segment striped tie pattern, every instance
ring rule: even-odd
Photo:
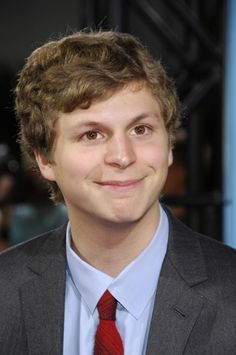
[[[116,312],[117,300],[112,296],[108,290],[102,295],[99,301],[97,306],[99,315],[99,322],[96,333],[95,338],[94,355],[123,355],[124,353],[123,344],[115,323],[116,318],[115,316]]]

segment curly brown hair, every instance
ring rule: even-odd
[[[167,75],[160,61],[154,60],[141,43],[130,34],[107,31],[82,31],[45,44],[34,51],[27,60],[25,65],[19,75],[16,91],[16,114],[20,124],[19,140],[22,152],[31,167],[38,169],[35,157],[36,152],[49,159],[55,138],[54,124],[60,112],[68,113],[79,107],[86,109],[96,100],[100,100],[131,83],[139,83],[144,84],[148,87],[159,102],[164,122],[172,145],[174,138],[174,133],[179,125],[180,117],[180,105],[173,82]],[[60,190],[55,182],[48,182],[51,193],[51,197],[56,203],[63,200]]]

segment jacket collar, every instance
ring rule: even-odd
[[[177,355],[182,354],[192,329],[200,313],[207,303],[206,299],[194,290],[194,286],[204,282],[208,279],[204,256],[201,247],[197,234],[189,229],[176,219],[166,210],[168,216],[170,229],[167,253],[162,268],[160,276],[149,335],[147,351],[147,355],[154,355],[157,351],[161,354],[173,354]]]
[[[199,314],[207,302],[201,295],[194,291],[195,286],[207,280],[205,261],[197,235],[187,228],[166,210],[169,221],[170,229],[167,253],[161,271],[149,335],[147,351],[147,355],[154,355],[157,351],[161,354],[182,354],[189,336]],[[64,299],[66,276],[65,238],[66,226],[48,234],[46,238],[41,238],[38,247],[37,254],[30,256],[27,266],[28,270],[27,280],[22,286],[20,291],[28,345],[32,353],[38,353],[39,348],[43,354],[52,353],[56,355],[62,354],[63,350]]]
[[[23,314],[27,337],[28,346],[31,353],[53,354],[58,355],[63,353],[63,333],[64,311],[64,299],[66,274],[65,241],[65,234],[66,226],[47,234],[46,238],[42,237],[38,239],[38,247],[36,255],[31,255],[28,262],[27,280],[21,287],[20,292],[22,303]]]

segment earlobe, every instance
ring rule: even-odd
[[[173,150],[171,149],[169,150],[168,159],[168,167],[172,165],[173,161]]]
[[[55,181],[55,176],[54,172],[53,165],[49,160],[49,159],[36,152],[35,153],[35,158],[36,160],[41,173],[44,178],[50,181]]]

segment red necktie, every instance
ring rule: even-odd
[[[94,355],[123,355],[124,353],[122,341],[119,333],[116,327],[115,321],[115,317],[117,302],[117,300],[112,296],[108,290],[102,295],[99,301],[97,306],[99,315],[99,322],[95,336],[95,340]]]

